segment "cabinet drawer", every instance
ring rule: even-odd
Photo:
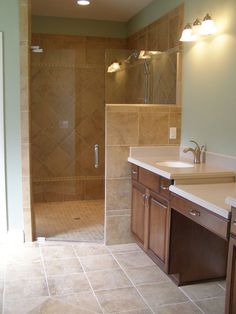
[[[235,235],[236,237],[236,208],[232,208],[232,212],[231,227],[231,234]]]
[[[132,180],[138,181],[136,180],[138,180],[138,176],[139,168],[137,165],[132,164],[131,167],[131,176]]]
[[[144,186],[156,192],[159,192],[159,187],[160,177],[156,174],[144,169],[140,167],[139,169],[139,173],[138,180],[139,178],[139,183],[143,184]]]
[[[221,237],[227,240],[228,240],[229,220],[222,218],[217,215],[198,205],[181,197],[180,197],[173,193],[171,193],[171,208],[175,209],[176,210],[180,213],[197,223]]]

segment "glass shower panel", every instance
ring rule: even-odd
[[[123,50],[113,50],[106,50],[106,70],[114,62],[119,62],[120,67],[117,71],[110,73],[106,71],[106,99],[106,103],[121,103],[132,104],[139,103],[162,104],[176,104],[176,95],[178,59],[178,51],[175,50],[166,52],[151,51]]]
[[[85,215],[90,216],[89,221],[96,224],[97,200],[102,200],[101,206],[103,207],[104,191],[104,158],[105,124],[104,99],[105,88],[104,65],[96,64],[87,64],[85,56],[87,51],[81,48],[69,49],[59,48],[43,49],[42,53],[32,53],[31,67],[32,103],[32,168],[34,204],[40,204],[39,211],[48,213],[48,217],[55,215],[57,221],[50,226],[46,226],[47,222],[46,216],[37,219],[40,226],[40,236],[54,238],[53,232],[57,233],[56,229],[58,229],[59,238],[65,239],[62,229],[73,230],[66,235],[66,239],[79,240],[87,241],[77,232],[79,221],[84,218],[80,207],[87,208]],[[99,167],[95,167],[95,158],[94,151],[95,145],[99,145]],[[77,201],[95,201],[95,204],[89,203],[78,206]],[[102,214],[97,224],[103,225],[104,208]],[[95,206],[93,219],[91,208]],[[80,226],[80,231],[84,228],[84,224]],[[56,209],[51,205],[56,202]],[[103,237],[103,231],[99,239]]]

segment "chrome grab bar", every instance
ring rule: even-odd
[[[94,146],[94,167],[97,168],[99,167],[99,146],[100,145],[96,144]]]

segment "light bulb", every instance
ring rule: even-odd
[[[214,22],[208,13],[204,18],[201,26],[199,30],[200,35],[205,36],[215,34],[217,31],[217,29]]]
[[[193,35],[192,27],[191,26],[189,22],[184,28],[184,29],[181,36],[180,41],[185,42],[189,42],[194,41],[196,40],[196,36]]]

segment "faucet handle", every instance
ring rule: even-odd
[[[200,149],[201,152],[206,150],[206,145],[202,145]]]

